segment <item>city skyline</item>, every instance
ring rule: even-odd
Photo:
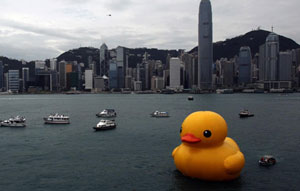
[[[129,47],[144,47],[164,49],[184,49],[189,50],[197,46],[197,20],[199,0],[181,1],[166,1],[162,2],[156,1],[141,1],[129,0],[97,1],[93,0],[83,1],[79,0],[75,1],[66,0],[62,1],[43,1],[43,7],[37,0],[11,2],[7,0],[3,0],[2,5],[0,24],[0,55],[18,59],[32,60],[52,58],[68,50],[82,46],[90,46],[100,48],[101,44],[105,43],[110,47],[124,46]],[[286,2],[275,3],[269,0],[252,3],[255,1],[220,1],[212,0],[213,8],[214,42],[224,40],[242,34],[259,27],[266,30],[271,30],[271,26],[275,26],[274,31],[278,34],[290,37],[298,43],[300,42],[300,29],[296,26],[299,22],[297,8],[300,4],[297,0]]]

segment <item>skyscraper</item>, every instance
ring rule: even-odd
[[[279,58],[279,36],[273,32],[269,34],[266,40],[266,47],[265,54],[266,52],[265,59],[265,80],[268,81],[278,81],[279,77],[279,70],[278,66]]]
[[[3,85],[4,75],[3,69],[4,69],[2,61],[0,61],[0,91],[2,91],[4,83]]]
[[[100,48],[100,69],[99,74],[101,77],[105,75],[106,76],[108,76],[108,72],[109,68],[108,63],[108,48],[106,44],[104,43],[103,43]]]
[[[251,81],[251,62],[252,60],[251,51],[250,47],[241,47],[240,49],[238,61],[239,71],[239,83],[242,84],[249,84]]]
[[[213,35],[212,18],[212,10],[210,0],[201,0],[199,11],[198,42],[198,88],[202,90],[211,90],[212,88],[212,74],[213,54],[213,38],[212,33]]]

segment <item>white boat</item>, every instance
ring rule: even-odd
[[[101,112],[96,114],[97,117],[101,117],[108,118],[116,117],[117,114],[116,113],[114,109],[105,109]]]
[[[22,123],[9,120],[5,120],[0,123],[1,125],[1,127],[26,127],[25,123]]]
[[[169,117],[169,116],[168,112],[154,111],[154,112],[150,114],[152,115],[150,116],[159,118],[164,117]]]
[[[104,130],[108,130],[116,128],[116,123],[114,121],[110,120],[100,120],[100,122],[95,126],[97,127],[92,127],[97,131]]]
[[[53,115],[52,114],[50,115],[46,118],[44,118],[45,124],[70,124],[69,116],[57,114],[57,113]]]

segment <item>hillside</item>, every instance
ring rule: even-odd
[[[250,47],[252,52],[252,56],[259,52],[259,46],[265,43],[265,41],[270,32],[269,31],[261,30],[255,30],[257,31],[252,31],[240,36],[230,39],[228,39],[224,41],[214,43],[213,46],[214,61],[223,57],[224,58],[232,58],[236,55],[238,54],[240,47],[244,46],[248,46]],[[300,48],[300,45],[298,44],[294,41],[286,37],[282,36],[279,35],[280,45],[280,51],[284,51],[293,49]],[[196,47],[190,51],[190,53],[194,53],[198,51],[198,47]]]

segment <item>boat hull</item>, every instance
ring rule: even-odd
[[[240,118],[254,117],[254,114],[249,114],[243,115],[245,114],[239,114]]]
[[[94,127],[92,128],[96,131],[102,131],[114,129],[116,128],[116,125],[114,126],[100,127]]]

